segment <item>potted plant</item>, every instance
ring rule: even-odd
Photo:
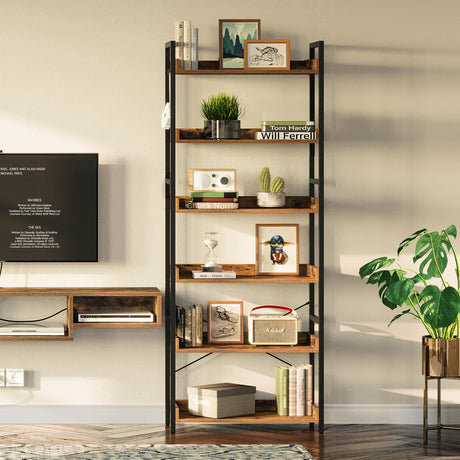
[[[285,186],[285,182],[283,178],[279,176],[276,177],[271,180],[270,172],[268,167],[264,167],[260,172],[259,176],[260,192],[257,193],[257,205],[260,207],[283,207],[286,203],[286,196],[284,192]]]
[[[242,114],[242,107],[237,96],[224,93],[220,93],[216,95],[212,95],[201,101],[201,111],[202,115],[205,119],[204,124],[204,132],[205,138],[218,139],[240,139],[240,122],[239,118]]]
[[[397,313],[390,322],[388,326],[404,315],[411,315],[422,323],[430,336],[423,337],[423,373],[428,376],[441,377],[460,377],[459,337],[460,327],[459,315],[460,311],[460,271],[459,262],[452,241],[457,235],[457,228],[452,225],[441,232],[429,232],[425,229],[419,230],[401,242],[397,251],[397,258],[380,257],[369,262],[361,267],[359,273],[361,278],[368,276],[367,284],[376,284],[379,288],[379,295],[384,305]],[[415,253],[413,260],[416,269],[403,267],[400,262],[400,256],[411,243],[415,243]],[[453,253],[457,288],[451,286],[446,279],[445,271],[449,265],[448,252]]]

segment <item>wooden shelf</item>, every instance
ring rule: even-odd
[[[319,421],[319,411],[317,406],[313,406],[313,416],[281,416],[276,413],[275,406],[275,400],[256,400],[256,411],[255,415],[232,417],[217,419],[192,415],[188,413],[188,400],[176,400],[176,423],[237,423],[241,424],[256,423],[271,423],[275,424],[284,423],[315,423]]]
[[[290,144],[305,144],[318,143],[319,131],[316,129],[317,139],[311,140],[261,140],[255,139],[256,133],[260,131],[260,128],[241,129],[240,139],[222,139],[218,140],[210,139],[204,139],[203,128],[176,128],[176,143],[215,143],[219,144],[224,143],[267,143]]]
[[[5,296],[61,296],[66,297],[67,311],[65,336],[0,336],[0,341],[35,341],[50,340],[54,341],[73,340],[73,328],[150,328],[161,327],[162,323],[161,316],[161,292],[156,288],[77,288],[43,288],[25,288],[14,287],[10,288],[0,288],[0,297]],[[155,321],[150,323],[133,322],[109,323],[98,322],[92,323],[78,323],[78,313],[83,310],[98,313],[115,310],[128,312],[139,307],[146,308],[155,314]]]
[[[316,197],[296,196],[286,196],[286,206],[281,208],[261,208],[257,206],[257,196],[240,196],[238,200],[239,202],[239,209],[189,209],[185,207],[186,203],[190,201],[190,198],[186,196],[176,196],[176,212],[179,213],[271,213],[269,214],[278,213],[319,213],[319,201]]]
[[[245,336],[244,344],[224,344],[220,345],[204,343],[202,347],[195,347],[187,348],[179,346],[179,338],[176,336],[175,343],[175,349],[177,353],[315,353],[319,352],[319,338],[307,332],[298,332],[298,344],[294,346],[290,346],[286,345],[282,346],[278,345],[252,345],[248,343],[247,334]],[[207,333],[203,332],[203,342],[207,342]]]
[[[192,270],[201,270],[201,264],[176,264],[176,282],[179,283],[265,283],[317,283],[319,280],[319,271],[317,267],[305,264],[300,264],[300,273],[298,276],[294,275],[255,275],[255,264],[222,264],[223,270],[231,270],[236,272],[236,279],[193,279]]]
[[[319,73],[319,59],[314,59],[310,60],[290,60],[290,70],[280,69],[261,69],[253,68],[245,70],[246,69],[219,69],[219,61],[198,61],[198,70],[186,70],[180,69],[180,61],[176,59],[176,66],[175,70],[177,75],[258,75],[267,75],[280,74],[284,76],[287,75],[306,75]]]

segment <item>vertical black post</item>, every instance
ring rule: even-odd
[[[170,104],[170,128],[166,130],[165,141],[165,234],[166,245],[165,266],[165,313],[166,331],[165,336],[166,390],[165,395],[166,411],[165,422],[170,428],[171,433],[175,433],[175,343],[176,318],[175,307],[176,303],[175,296],[175,198],[176,194],[175,187],[175,72],[175,41],[166,42],[165,53],[165,102]]]
[[[314,252],[315,261],[318,265],[319,270],[318,297],[318,316],[319,320],[318,327],[319,346],[318,363],[318,398],[319,420],[318,432],[324,433],[324,276],[325,272],[324,267],[324,41],[318,41],[310,44],[310,59],[318,58],[319,70],[317,75],[318,81],[318,88],[314,83],[314,74],[310,79],[310,117],[314,115],[319,132],[318,144],[310,144],[310,178],[314,169],[316,163],[318,168],[317,172],[319,181],[318,188],[318,199],[319,203],[318,222],[318,257]],[[316,237],[315,232],[310,241],[310,247],[313,248]],[[314,154],[316,146],[318,155],[317,162],[315,162]],[[310,226],[314,228],[314,222],[311,215],[309,223],[313,222]],[[314,186],[310,183],[310,193],[314,191]],[[314,104],[317,100],[317,106]]]

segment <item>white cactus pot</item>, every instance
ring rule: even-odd
[[[265,192],[257,192],[257,205],[260,207],[284,207],[286,203],[286,196],[284,192],[275,193]]]

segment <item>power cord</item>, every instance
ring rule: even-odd
[[[67,310],[67,308],[63,308],[63,309],[49,316],[43,318],[32,320],[12,320],[1,318],[0,317],[0,321],[15,323],[30,323],[43,321],[53,317]]]
[[[3,268],[3,266],[4,262],[0,262],[0,276],[1,276]]]

